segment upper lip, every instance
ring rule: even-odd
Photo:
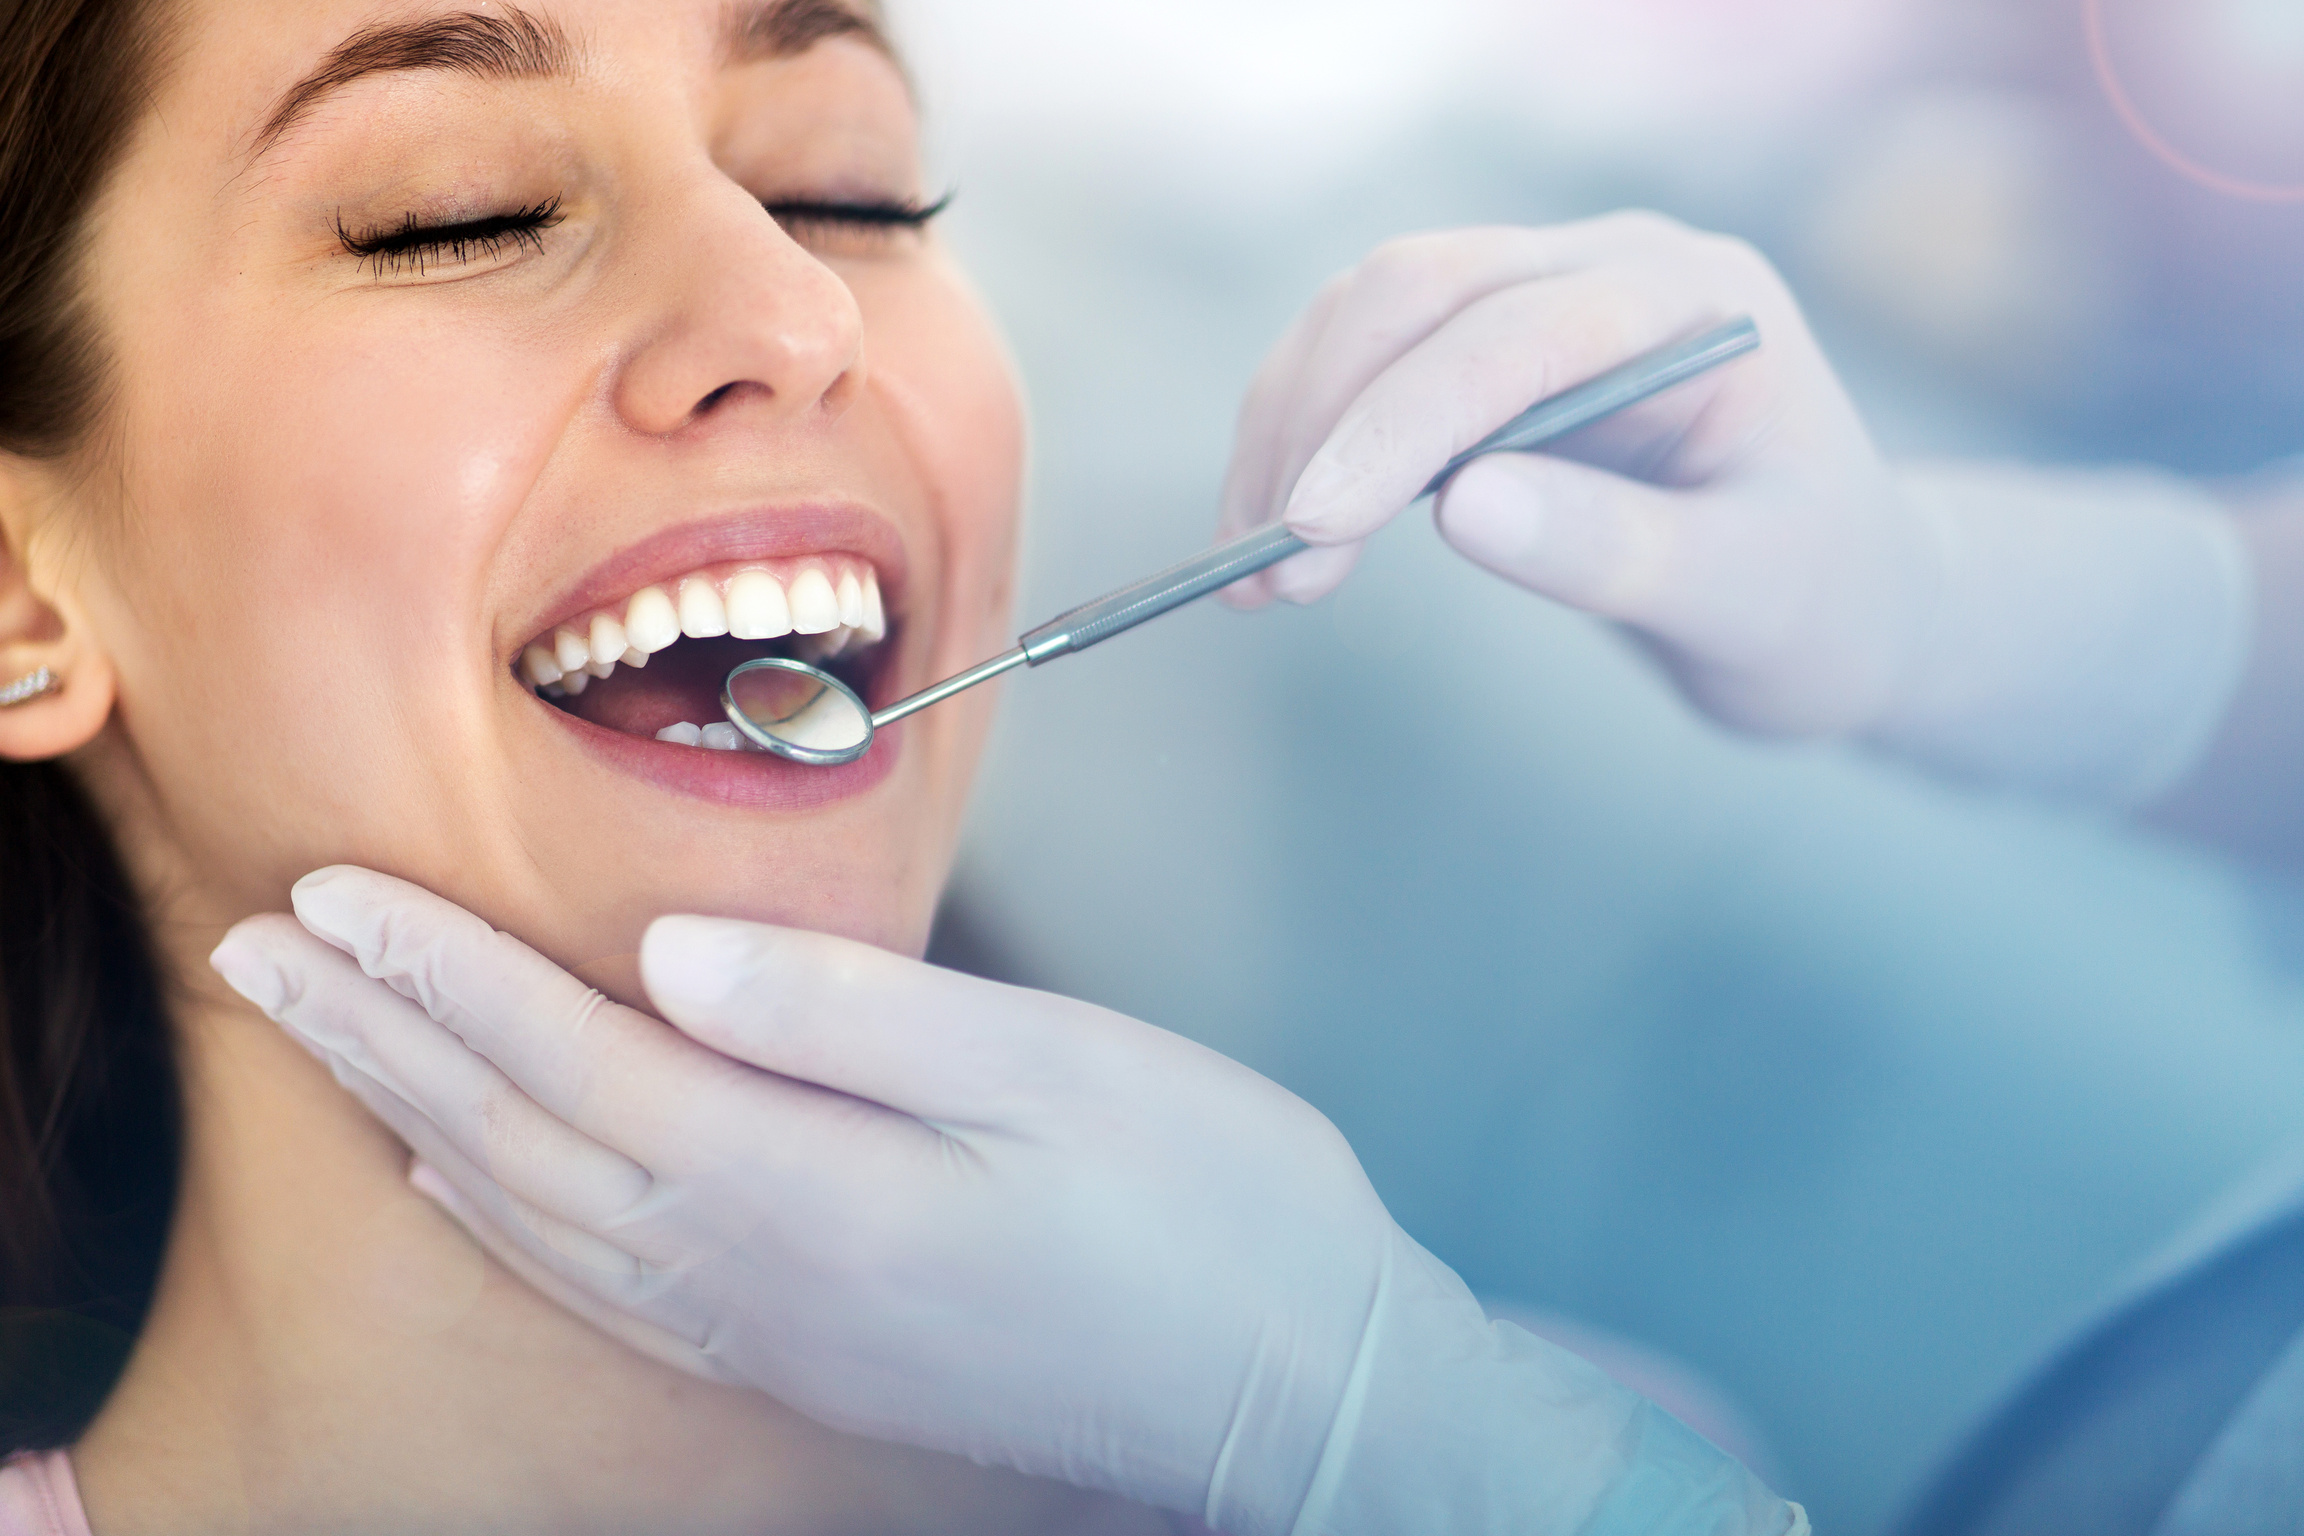
[[[902,612],[907,560],[900,532],[886,516],[856,503],[832,501],[756,508],[663,529],[601,560],[568,586],[547,608],[545,620],[512,641],[515,652],[534,637],[600,609],[615,610],[635,592],[708,566],[817,554],[850,553],[872,563],[891,615]]]

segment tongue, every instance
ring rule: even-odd
[[[726,675],[736,664],[772,652],[769,644],[721,638],[703,640],[685,639],[652,657],[645,668],[619,666],[607,679],[591,681],[582,695],[565,700],[561,706],[588,722],[629,735],[651,737],[666,727],[683,722],[704,726],[726,719],[719,700]]]

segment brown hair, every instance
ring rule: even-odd
[[[0,763],[0,1455],[76,1440],[112,1386],[149,1304],[173,1203],[179,1138],[178,1093],[157,964],[134,892],[97,810],[61,763]],[[0,453],[55,460],[80,447],[95,426],[104,380],[101,351],[77,289],[77,255],[90,206],[130,133],[156,42],[153,0],[0,0]]]

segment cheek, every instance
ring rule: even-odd
[[[155,336],[155,351],[127,371],[146,385],[126,411],[133,528],[120,560],[120,605],[107,634],[120,663],[123,714],[188,843],[224,842],[243,863],[255,824],[289,867],[360,832],[360,819],[427,805],[448,816],[451,798],[410,794],[447,754],[468,751],[485,718],[486,681],[471,664],[482,619],[478,576],[552,435],[551,390],[515,386],[504,371],[520,354],[495,337],[415,334],[403,322],[389,347],[338,330],[322,344],[290,327],[237,327],[214,315]]]
[[[980,661],[1008,640],[1025,446],[1025,424],[1020,389],[1006,348],[972,292],[954,270],[938,262],[926,280],[869,308],[887,339],[871,353],[873,380],[891,403],[900,433],[925,482],[936,489],[935,517],[943,546],[943,579],[938,598],[950,616],[943,637],[958,648],[942,659],[956,668]]]
[[[927,621],[932,633],[922,683],[962,670],[1008,648],[1025,435],[1020,391],[1006,349],[972,293],[950,268],[940,263],[877,290],[868,281],[855,284],[866,315],[871,388],[885,409],[917,482],[930,490],[928,533],[936,540],[934,589],[911,598],[912,621]],[[926,789],[926,832],[901,848],[895,882],[905,891],[900,927],[852,935],[916,954],[925,946],[929,918],[950,866],[969,786],[992,719],[997,689],[987,686],[908,721],[903,774]]]

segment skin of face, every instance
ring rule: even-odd
[[[501,81],[426,70],[367,76],[324,98],[253,157],[250,140],[286,84],[379,12],[348,0],[196,8],[94,224],[87,286],[117,370],[98,473],[81,475],[29,543],[28,565],[47,554],[114,682],[109,723],[80,755],[170,921],[207,931],[283,902],[293,880],[330,862],[365,864],[428,886],[633,1001],[629,957],[652,916],[691,910],[811,927],[914,953],[923,947],[990,705],[978,694],[905,722],[887,774],[862,792],[791,808],[719,805],[606,765],[513,676],[512,661],[588,569],[668,528],[842,507],[885,521],[903,549],[894,686],[906,692],[1004,647],[1024,435],[1018,394],[1004,350],[952,262],[924,233],[779,227],[764,201],[923,199],[913,103],[899,68],[863,38],[834,36],[791,56],[726,63],[719,4],[590,0],[549,9],[575,55],[567,76]],[[392,273],[347,253],[340,233],[484,216],[556,200],[559,220],[529,243]]]
[[[573,55],[565,76],[503,80],[430,70],[366,76],[319,100],[258,154],[257,133],[285,92],[361,29],[450,13],[456,0],[185,0],[150,102],[89,224],[82,289],[112,364],[100,430],[69,462],[0,461],[0,665],[54,667],[63,691],[0,714],[0,755],[66,759],[116,829],[168,973],[186,1112],[181,1185],[157,1298],[121,1381],[71,1458],[94,1528],[111,1533],[484,1529],[509,1532],[1117,1532],[1168,1528],[1102,1497],[834,1433],[761,1396],[689,1378],[619,1346],[487,1261],[469,1236],[407,1187],[407,1152],[314,1062],[206,971],[205,956],[233,921],[286,906],[290,884],[316,866],[354,862],[424,884],[632,1003],[639,935],[657,914],[702,911],[807,927],[916,953],[923,945],[990,710],[987,689],[902,722],[878,768],[824,794],[798,768],[741,806],[619,767],[514,677],[518,654],[625,553],[698,528],[783,530],[846,525],[888,578],[890,699],[1005,648],[1023,448],[1022,407],[1004,348],[932,235],[777,223],[765,203],[922,199],[913,99],[893,62],[854,35],[731,63],[721,0],[536,0]],[[557,221],[530,240],[397,272],[348,254],[340,234],[479,218],[558,200]]]

